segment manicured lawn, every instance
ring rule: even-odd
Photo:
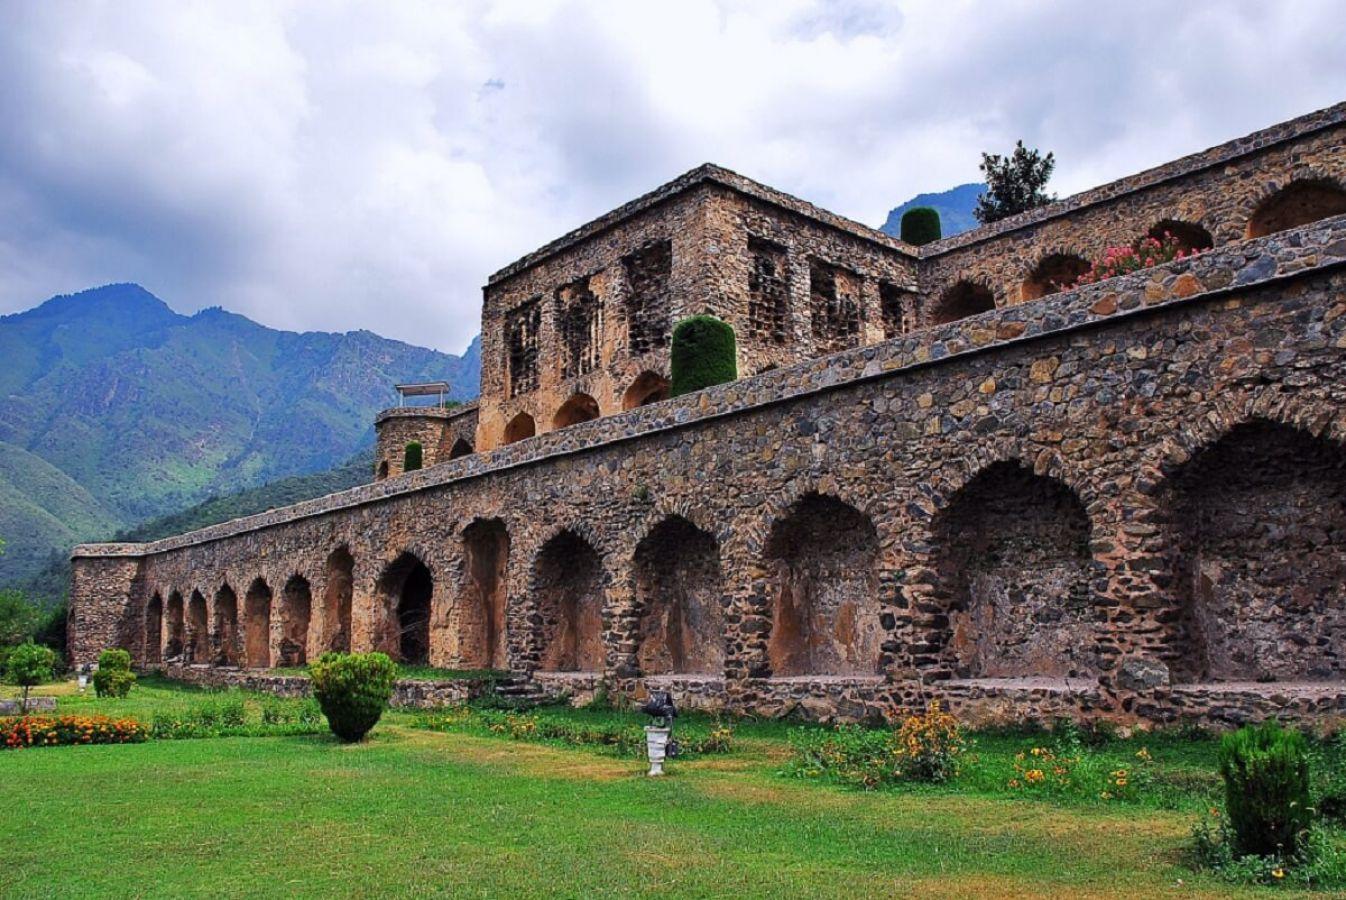
[[[1149,742],[1161,768],[1181,784],[1156,792],[1173,799],[1159,803],[1050,802],[1012,795],[999,785],[1007,761],[1033,737],[983,736],[974,750],[985,773],[960,786],[866,792],[780,775],[788,753],[783,725],[740,725],[735,753],[673,762],[665,780],[642,778],[642,762],[594,750],[518,742],[484,734],[413,729],[410,714],[390,715],[365,745],[343,746],[325,736],[154,741],[140,745],[46,748],[0,753],[0,896],[619,896],[735,897],[1000,896],[1224,896],[1245,893],[1182,867],[1180,853],[1196,808],[1214,785],[1196,774],[1209,767],[1210,742]],[[74,697],[60,702],[93,713],[190,702],[201,694],[157,682],[121,704]],[[1120,741],[1106,752],[1128,759],[1137,745]]]

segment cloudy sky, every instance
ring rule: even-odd
[[[1062,196],[1346,98],[1346,16],[1336,0],[1102,2],[802,0],[419,2],[0,1],[0,314],[26,308],[51,295],[114,281],[138,281],[184,313],[219,304],[275,327],[342,331],[360,328],[457,353],[475,335],[485,277],[537,245],[704,161],[715,161],[871,225],[913,194],[976,180],[979,150],[1004,150],[1020,137],[1058,155],[1055,188]]]

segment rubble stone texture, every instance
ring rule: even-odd
[[[145,545],[111,544],[77,547],[71,593],[71,660],[90,663],[105,646],[125,646],[139,662],[234,684],[266,677],[263,668],[333,649],[382,649],[407,662],[506,669],[544,689],[576,696],[672,689],[685,707],[834,719],[887,715],[937,697],[974,722],[1071,717],[1233,723],[1274,715],[1305,721],[1346,714],[1346,165],[1346,105],[1337,106],[958,237],[916,249],[721,169],[705,166],[552,243],[491,277],[484,302],[482,399],[469,410],[389,410],[378,417],[380,477],[371,485]],[[1093,256],[1159,229],[1211,248],[1188,259],[1021,303],[1026,282],[1053,255]],[[707,310],[735,325],[743,379],[666,401],[666,325]],[[536,382],[521,381],[516,324],[536,315]],[[393,468],[410,439],[427,447],[426,469],[404,474]],[[440,453],[469,438],[476,453]]]

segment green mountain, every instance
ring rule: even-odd
[[[279,332],[217,308],[184,317],[138,285],[122,284],[53,298],[33,310],[0,318],[0,518],[0,535],[8,543],[0,562],[0,585],[23,581],[76,541],[109,538],[115,531],[217,497],[294,476],[328,471],[373,443],[373,413],[395,402],[391,385],[400,380],[446,380],[452,385],[451,397],[462,401],[477,395],[480,347],[476,340],[461,358],[359,331],[342,334]]]
[[[902,215],[912,207],[927,206],[934,208],[940,213],[942,237],[947,238],[980,226],[973,213],[978,199],[985,191],[985,184],[969,183],[938,193],[922,193],[890,211],[886,221],[880,230],[895,237],[900,236],[900,223]]]

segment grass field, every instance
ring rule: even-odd
[[[1128,804],[1037,800],[1008,794],[1001,783],[1014,753],[1034,741],[1022,735],[981,736],[974,751],[983,774],[960,785],[865,792],[781,775],[789,750],[783,725],[741,724],[734,753],[673,762],[665,780],[644,779],[641,762],[594,750],[525,743],[469,732],[440,732],[414,728],[410,714],[390,714],[366,744],[345,747],[326,736],[153,741],[136,745],[0,751],[0,893],[4,896],[671,896],[797,897],[940,896],[1225,896],[1249,894],[1185,868],[1180,852],[1196,810],[1212,796],[1212,742],[1168,738],[1148,742],[1164,777],[1151,796]],[[60,700],[63,711],[145,714],[166,705],[190,705],[202,693],[160,681],[118,703],[68,695]],[[1130,758],[1136,744],[1117,742],[1098,751]]]

